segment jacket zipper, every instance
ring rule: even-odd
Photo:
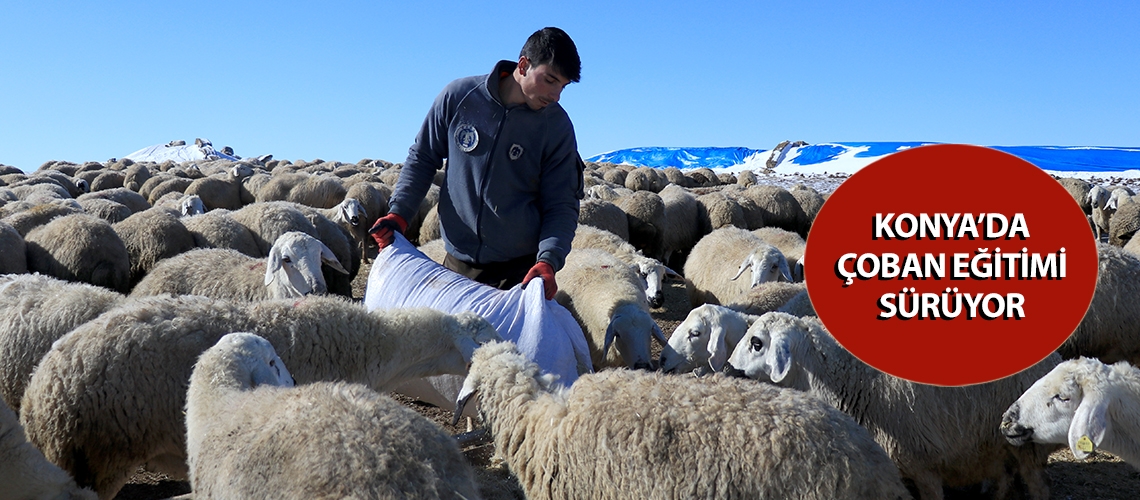
[[[499,123],[484,165],[484,177],[481,183],[479,197],[484,198],[490,176],[493,157],[497,147],[497,143],[508,115],[511,109],[504,109],[504,113]],[[487,203],[480,203],[480,207],[476,222],[476,232],[478,244],[475,256],[475,264],[481,264],[481,254],[483,245],[482,222],[483,215],[486,208]]]

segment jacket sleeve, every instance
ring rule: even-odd
[[[555,131],[553,143],[548,155],[544,157],[540,193],[540,208],[542,216],[542,225],[539,236],[538,259],[549,262],[556,271],[563,267],[567,255],[570,251],[578,221],[580,201],[584,194],[583,177],[583,164],[578,153],[573,127],[567,117],[564,128]]]
[[[449,150],[448,131],[452,105],[457,98],[454,94],[456,82],[452,82],[438,95],[429,111],[404,163],[390,202],[390,213],[396,213],[409,222],[418,212],[420,204],[431,186],[436,171],[442,167]]]

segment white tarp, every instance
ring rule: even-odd
[[[582,330],[569,311],[554,301],[545,299],[541,278],[537,278],[524,289],[520,285],[505,291],[473,281],[438,264],[423,254],[401,235],[397,234],[393,243],[380,252],[373,263],[365,291],[364,306],[369,310],[408,307],[427,307],[453,314],[468,311],[478,314],[494,325],[502,338],[516,343],[521,352],[537,363],[544,372],[558,375],[560,383],[569,386],[582,374],[592,371],[589,350]],[[444,398],[438,402],[432,398],[398,389],[398,391],[441,406],[454,404],[463,376],[440,376],[427,379]]]
[[[184,144],[180,145],[164,144],[156,145],[141,149],[124,157],[136,162],[146,161],[160,163],[168,160],[178,163],[189,161],[222,159],[236,161],[241,158],[226,154],[213,148],[211,142],[207,140],[199,140],[192,144]]]

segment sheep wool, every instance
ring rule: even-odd
[[[887,455],[855,421],[818,399],[802,393],[720,376],[697,378],[628,370],[611,370],[581,376],[570,388],[552,393],[549,380],[509,342],[495,342],[476,350],[461,396],[464,400],[476,392],[497,448],[531,499],[702,498],[891,499],[910,498]]]
[[[991,382],[961,387],[944,387],[915,383],[883,373],[861,362],[836,342],[816,317],[800,318],[777,312],[763,315],[753,323],[730,357],[727,371],[816,395],[853,418],[866,428],[894,461],[903,477],[912,480],[923,500],[943,498],[943,487],[964,487],[984,483],[993,487],[992,498],[1006,498],[1015,484],[1015,474],[1020,475],[1028,497],[1043,500],[1049,498],[1048,483],[1044,471],[1048,456],[1057,446],[1041,445],[1015,447],[1006,442],[996,425],[1005,409],[1034,381],[1061,361],[1056,354],[1017,374]]]
[[[1057,350],[1063,358],[1070,359],[1082,356],[1095,357],[1106,363],[1113,363],[1123,360],[1140,366],[1140,279],[1140,257],[1108,244],[1098,242],[1098,274],[1093,296],[1085,315],[1074,331]]]
[[[0,500],[49,499],[58,499],[95,500],[98,498],[93,491],[79,488],[68,474],[47,460],[42,453],[28,442],[14,412],[0,399],[0,486]]]
[[[130,274],[131,268],[130,255],[124,242],[107,222],[87,214],[73,214],[58,218],[29,232],[25,239],[29,271],[42,273],[69,281],[79,281],[109,288],[124,293],[130,289]]]
[[[293,387],[283,364],[267,341],[251,334],[229,334],[200,356],[191,377],[186,406],[188,463],[195,498],[286,498],[363,497],[381,499],[427,498],[479,498],[471,470],[454,439],[435,424],[414,411],[362,385],[339,382],[321,382]]]

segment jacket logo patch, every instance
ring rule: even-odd
[[[469,153],[477,147],[479,139],[478,133],[474,126],[470,124],[461,124],[455,133],[455,140],[457,145],[462,152]]]
[[[518,144],[513,144],[509,149],[508,153],[510,160],[517,160],[522,155],[524,151],[523,147]]]

